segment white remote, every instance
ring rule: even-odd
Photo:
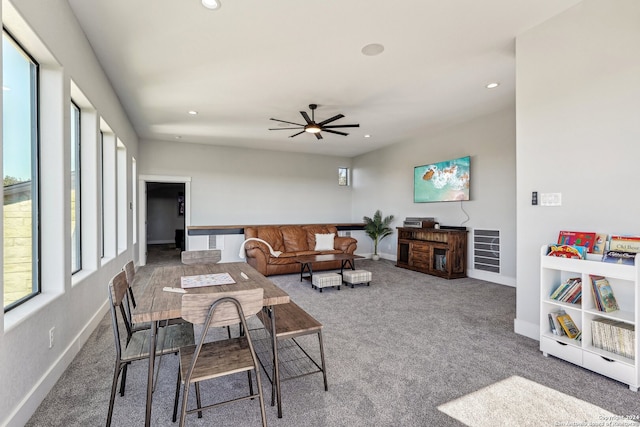
[[[243,272],[242,272],[240,273],[243,278],[247,280],[250,278]]]
[[[163,288],[163,291],[178,293],[186,293],[186,290],[181,288],[168,287],[168,286]]]

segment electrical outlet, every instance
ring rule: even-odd
[[[54,345],[54,335],[55,327],[52,327],[49,331],[49,348],[51,349]]]

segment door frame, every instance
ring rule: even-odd
[[[185,245],[187,242],[187,230],[190,224],[190,204],[191,198],[190,193],[191,177],[179,176],[157,175],[141,175],[138,177],[139,187],[139,212],[138,216],[139,244],[139,265],[142,266],[146,265],[147,255],[147,182],[172,183],[183,183],[185,187]]]

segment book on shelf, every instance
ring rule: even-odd
[[[635,326],[628,323],[612,319],[598,318],[594,318],[591,323],[592,345],[597,348],[635,360]]]
[[[596,307],[599,311],[608,312],[619,310],[619,307],[610,284],[606,278],[602,276],[591,275],[590,277],[592,282],[594,300]]]
[[[614,251],[634,253],[640,253],[640,236],[632,236],[616,235],[612,235],[609,241],[609,251]]]
[[[579,338],[580,330],[574,322],[570,315],[565,313],[557,316],[557,319],[562,329],[569,338],[574,339]]]
[[[548,315],[550,325],[550,329],[552,333],[559,336],[566,335],[560,324],[558,320],[558,316],[566,314],[564,310],[561,309],[548,313]]]
[[[553,290],[550,295],[550,299],[576,304],[579,304],[581,301],[582,289],[581,277],[576,277],[574,278],[570,278],[561,283]]]
[[[550,244],[548,249],[547,256],[561,257],[565,258],[586,259],[586,247],[582,246],[569,245],[561,244]]]
[[[596,239],[596,233],[594,232],[561,231],[560,230],[557,243],[563,245],[578,246],[582,246],[587,248],[587,252],[592,252],[593,245]]]
[[[606,233],[596,233],[596,237],[592,248],[592,253],[601,255],[604,254],[605,249],[607,244],[608,236]]]
[[[602,260],[603,262],[619,264],[628,265],[635,265],[635,259],[636,253],[632,252],[628,252],[609,250],[604,253]]]

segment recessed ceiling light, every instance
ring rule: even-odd
[[[490,82],[492,83],[488,83],[486,86],[487,89],[491,89],[495,88],[499,86],[499,83],[497,82]]]
[[[369,138],[372,136],[368,134],[366,134],[365,133],[364,138]]]
[[[219,9],[221,6],[220,0],[202,0],[202,4],[205,8],[213,10]]]
[[[183,138],[179,135],[175,136],[175,139],[179,139]]]
[[[380,44],[374,43],[364,46],[361,50],[362,54],[366,56],[375,56],[381,54],[384,50],[384,46]]]
[[[198,112],[194,110],[190,110],[189,112],[188,110],[188,114],[193,115],[197,115],[198,113]]]

